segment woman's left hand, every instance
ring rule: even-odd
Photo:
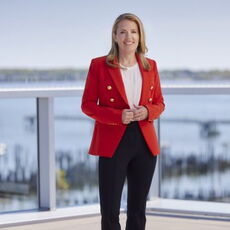
[[[134,117],[133,116],[134,121],[138,121],[145,120],[148,116],[148,109],[146,107],[142,106],[138,106],[134,105],[135,109],[133,109]]]

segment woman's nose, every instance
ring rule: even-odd
[[[126,35],[127,38],[131,38],[132,35],[129,31]]]

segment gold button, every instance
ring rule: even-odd
[[[150,90],[153,90],[154,87],[152,86],[151,85]]]
[[[114,98],[110,98],[110,102],[114,102],[116,100]]]
[[[107,88],[108,90],[112,90],[112,86],[110,85],[108,85]]]
[[[150,99],[147,101],[151,102],[152,100],[152,98],[148,98]]]

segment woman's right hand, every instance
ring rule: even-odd
[[[122,123],[124,124],[128,124],[132,121],[134,120],[134,114],[132,110],[130,109],[124,109],[122,112]]]

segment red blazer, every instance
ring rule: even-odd
[[[95,119],[95,123],[93,135],[89,151],[89,154],[108,157],[112,157],[126,129],[127,125],[122,123],[122,109],[130,109],[126,96],[121,74],[120,69],[111,67],[106,64],[106,56],[92,59],[89,70],[82,99],[82,103],[81,107],[83,112],[91,118]],[[156,63],[155,61],[147,58],[152,68],[150,71],[145,70],[142,65],[138,55],[136,55],[142,77],[142,91],[139,105],[145,106],[148,110],[148,118],[138,122],[143,135],[150,150],[153,155],[156,155],[160,153],[160,149],[158,143],[154,127],[153,121],[159,117],[165,107],[160,84]]]

